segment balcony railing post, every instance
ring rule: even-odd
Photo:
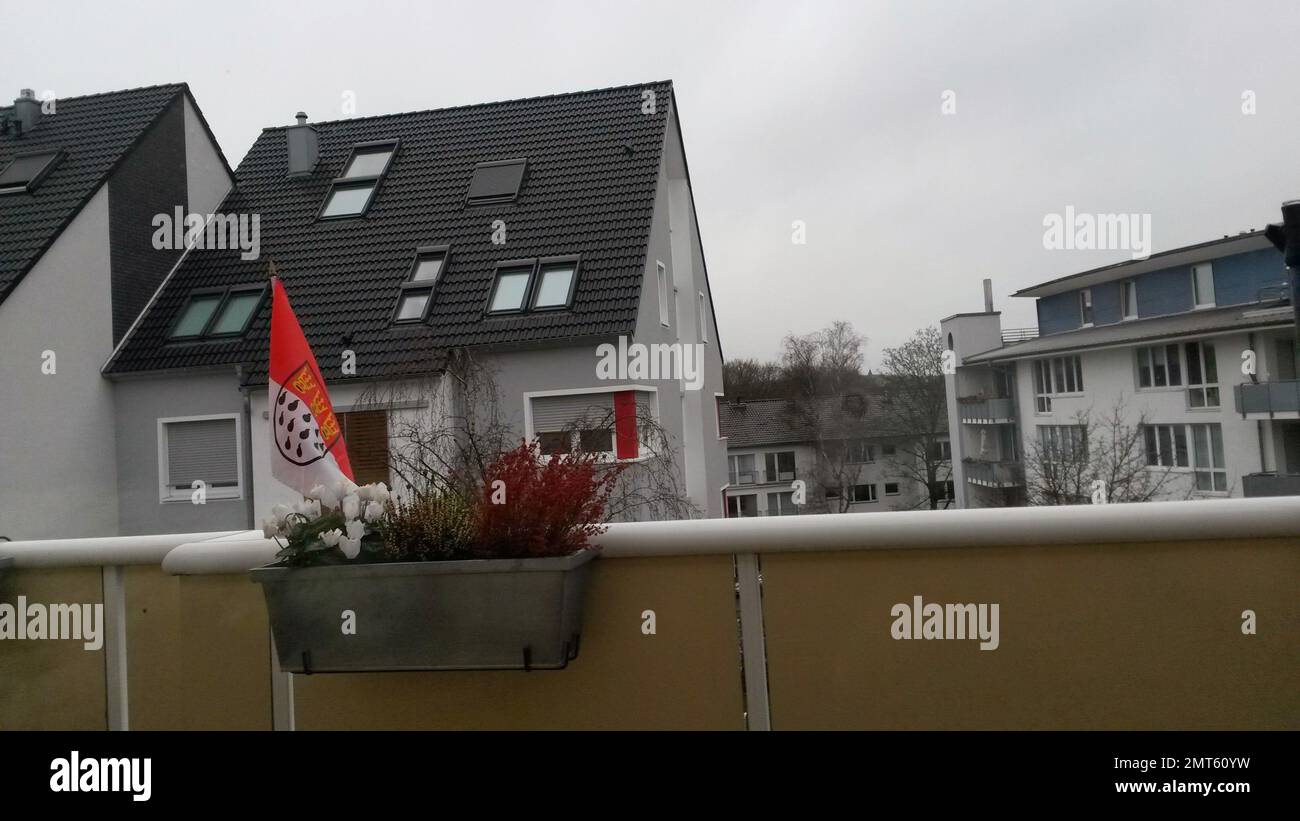
[[[103,566],[102,571],[102,595],[104,615],[103,619],[107,725],[109,730],[129,730],[129,700],[124,575],[122,566]]]
[[[758,557],[754,552],[735,555],[735,563],[739,597],[741,647],[744,675],[747,725],[748,730],[765,731],[771,730],[761,584],[761,570]]]

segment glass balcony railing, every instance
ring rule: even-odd
[[[1292,496],[1300,495],[1300,474],[1270,473],[1256,473],[1242,476],[1243,495],[1247,497]]]
[[[1237,412],[1244,414],[1271,414],[1281,412],[1300,412],[1300,380],[1289,380],[1241,384],[1234,387]]]
[[[760,469],[754,470],[732,471],[728,474],[731,485],[744,485],[785,482],[790,482],[797,478],[795,470],[768,471]]]
[[[966,459],[964,463],[965,477],[968,482],[991,487],[1016,487],[1024,484],[1022,467],[1019,462],[1009,461],[996,461],[972,459]]]
[[[970,423],[993,422],[1012,422],[1015,417],[1014,402],[1010,397],[1000,398],[960,400],[958,404],[960,418],[964,422]]]

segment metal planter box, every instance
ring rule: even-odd
[[[594,551],[587,549],[566,557],[325,566],[302,568],[267,566],[249,571],[254,581],[262,584],[282,671],[300,673],[491,669],[562,669],[578,654],[583,597]],[[355,634],[345,634],[345,610],[355,615]]]

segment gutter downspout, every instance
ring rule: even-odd
[[[251,409],[250,388],[244,385],[245,368],[244,364],[237,364],[235,370],[238,386],[242,395],[243,435],[241,445],[243,452],[243,480],[246,491],[245,497],[246,503],[246,525],[249,530],[257,530],[253,480],[251,430]]]

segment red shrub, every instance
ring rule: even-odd
[[[482,558],[546,557],[568,555],[586,546],[589,538],[604,531],[603,519],[606,504],[622,466],[599,466],[595,454],[572,454],[542,459],[536,443],[525,443],[503,455],[487,468],[476,524],[475,553]],[[498,490],[497,480],[504,483],[504,500]]]

